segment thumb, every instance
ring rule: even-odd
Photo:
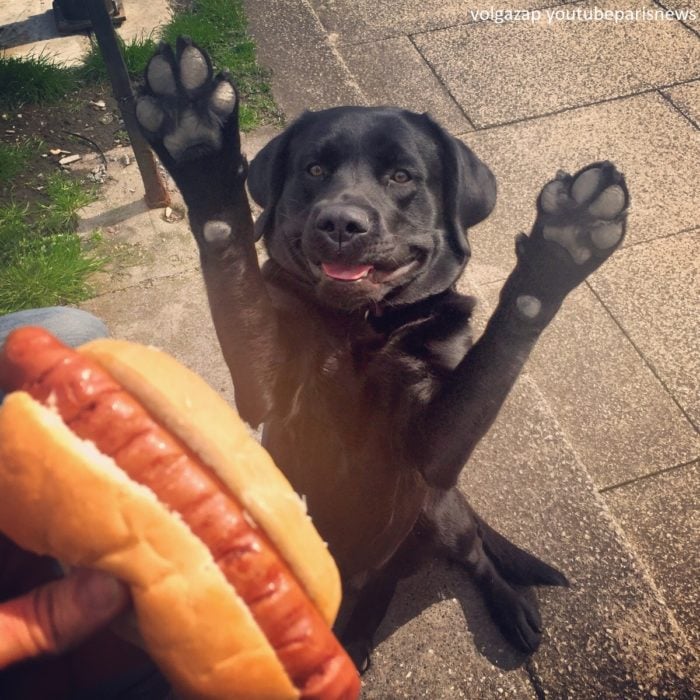
[[[124,584],[102,572],[83,570],[76,570],[68,577],[39,587],[20,597],[0,605],[0,668],[20,660],[45,653],[59,653],[81,642],[110,621],[129,605],[128,589]]]

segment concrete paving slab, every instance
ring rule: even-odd
[[[360,87],[372,105],[392,105],[419,112],[428,112],[438,121],[454,133],[461,133],[472,129],[473,127],[444,86],[440,82],[407,36],[359,45],[340,46],[339,51],[349,69],[355,77]],[[375,70],[378,65],[383,66],[383,71]]]
[[[325,28],[341,44],[363,43],[397,36],[430,31],[477,21],[482,17],[481,13],[494,9],[511,10],[533,8],[561,4],[555,0],[504,0],[496,5],[490,0],[385,0],[381,3],[370,0],[310,0]]]
[[[306,0],[243,0],[250,29],[256,40],[258,61],[272,72],[272,85],[276,103],[288,119],[292,119],[308,108],[314,110],[347,104],[367,104],[367,100],[326,34],[315,13]]]
[[[97,230],[102,236],[101,252],[108,260],[108,265],[91,279],[98,293],[126,288],[148,280],[165,277],[198,267],[199,260],[194,241],[184,218],[185,208],[172,182],[173,206],[167,221],[164,209],[149,210],[143,199],[143,184],[132,152],[129,146],[110,150],[106,155],[108,163],[107,178],[101,188],[100,199],[79,211],[79,234],[89,237]],[[89,171],[93,165],[103,162],[98,156],[83,157],[74,171]],[[126,157],[129,165],[123,165]]]
[[[700,129],[700,80],[687,83],[665,91],[664,93],[673,103],[696,127]]]
[[[112,336],[162,348],[199,374],[216,390],[233,404],[233,392],[231,380],[219,348],[210,314],[200,270],[191,270],[170,277],[144,281],[137,285],[98,296],[82,304],[81,308],[90,311],[105,321]]]
[[[700,0],[663,0],[662,6],[678,13],[678,18],[687,26],[700,34]]]
[[[21,3],[7,2],[0,4],[0,47],[7,56],[21,56],[45,54],[57,56],[59,61],[71,65],[79,62],[80,57],[89,49],[89,41],[84,33],[65,36],[59,34],[54,20],[51,0],[29,0],[29,2]]]
[[[610,158],[625,173],[632,194],[626,245],[671,234],[700,225],[700,191],[695,184],[700,178],[700,132],[660,95],[653,93],[602,104],[507,126],[470,133],[464,139],[493,170],[498,180],[499,194],[496,208],[490,217],[470,232],[472,244],[475,281],[483,282],[505,279],[514,263],[513,236],[520,231],[529,231],[535,216],[535,201],[540,189],[559,168],[572,172],[592,161]],[[692,261],[685,259],[680,266],[690,265]]]
[[[599,270],[599,274],[590,282],[592,287],[648,362],[696,427],[700,428],[700,339],[700,286],[697,281],[700,267],[700,230],[641,244],[622,251]]]
[[[690,641],[696,649],[700,649],[700,592],[696,578],[688,573],[700,571],[700,461],[681,468],[611,490],[603,494],[606,504],[625,531],[629,539],[645,562]]]
[[[363,700],[385,700],[389,698],[426,698],[438,700],[451,700],[455,698],[511,698],[515,700],[534,700],[537,696],[526,669],[523,656],[510,648],[493,625],[477,590],[465,572],[440,562],[433,562],[423,570],[400,584],[396,596],[378,633],[380,642],[373,655],[371,668],[363,679]]]
[[[700,456],[700,437],[670,395],[588,287],[584,285],[573,292],[567,299],[558,315],[539,341],[526,366],[526,372],[538,386],[572,447],[585,466],[598,490],[687,462]],[[485,292],[490,304],[495,305],[502,284],[486,285]]]
[[[471,121],[479,128],[549,113],[699,77],[700,71],[700,43],[697,36],[679,22],[666,20],[615,23],[611,21],[550,21],[545,13],[538,23],[516,22],[503,23],[481,22],[415,36],[413,41],[448,87]],[[629,10],[629,5],[622,0],[591,1],[576,6],[573,10]],[[654,11],[660,8],[650,0],[635,4],[635,9]],[[555,9],[559,12],[573,11],[563,6]]]
[[[460,480],[460,486],[481,514],[515,541],[563,569],[572,581],[572,589],[540,589],[538,594],[547,631],[544,644],[530,662],[509,647],[495,630],[472,583],[459,568],[434,563],[402,584],[379,633],[380,641],[365,679],[364,698],[495,698],[499,697],[606,698],[692,697],[695,669],[689,644],[672,616],[668,616],[655,586],[610,517],[540,394],[529,379],[520,380],[496,424],[475,453]]]
[[[460,485],[478,512],[514,541],[562,569],[571,580],[571,589],[538,589],[546,632],[545,640],[528,666],[538,689],[538,697],[594,699],[694,698],[700,690],[700,671],[692,647],[665,604],[643,563],[637,558],[621,530],[613,520],[532,381],[524,376],[517,384],[485,440],[480,444],[460,479]]]
[[[78,64],[90,45],[87,33],[64,35],[58,33],[52,9],[52,0],[24,0],[24,2],[0,2],[0,48],[9,56],[22,56],[44,54],[56,56],[59,61],[71,65]],[[159,26],[167,22],[170,16],[170,6],[168,0],[150,0],[146,3],[124,0],[123,4],[126,20],[116,31],[126,42],[138,37],[149,36]]]
[[[310,0],[327,31],[336,34],[340,43],[359,43],[452,26],[468,21],[469,9],[473,9],[473,5],[463,0],[446,2],[439,0],[390,0],[380,3],[368,0]]]

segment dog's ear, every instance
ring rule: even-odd
[[[250,194],[255,202],[263,209],[255,224],[256,240],[263,236],[274,223],[276,205],[282,194],[284,186],[288,176],[290,145],[292,138],[306,122],[311,112],[304,112],[301,116],[265,146],[255,157],[249,165],[247,184]]]
[[[275,205],[281,194],[286,175],[286,156],[289,130],[285,130],[269,142],[255,157],[249,165],[247,184],[249,192],[253,199],[263,210],[255,225],[256,241],[262,236],[274,220],[274,213]]]
[[[277,180],[281,184],[283,180],[283,174],[279,172],[278,162],[281,158],[285,140],[286,130],[274,138],[262,148],[250,163],[247,182],[249,192],[256,203],[264,209],[268,206],[277,188]]]
[[[470,250],[466,234],[468,229],[486,218],[494,208],[497,194],[496,181],[492,172],[470,149],[440,126],[428,114],[422,114],[424,120],[433,138],[439,147],[442,167],[443,207],[446,227],[467,258]]]

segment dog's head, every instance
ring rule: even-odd
[[[495,180],[490,170],[462,143],[451,136],[428,116],[390,108],[344,107],[306,113],[267,145],[250,164],[248,184],[252,197],[264,209],[256,224],[257,233],[264,236],[270,257],[295,277],[313,286],[321,303],[349,310],[374,305],[411,303],[449,288],[462,272],[470,254],[466,231],[491,213],[496,197]]]

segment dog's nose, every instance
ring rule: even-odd
[[[368,233],[371,223],[368,213],[361,208],[355,206],[343,204],[327,205],[317,213],[315,227],[318,232],[322,233],[335,242],[342,243],[359,234]]]

